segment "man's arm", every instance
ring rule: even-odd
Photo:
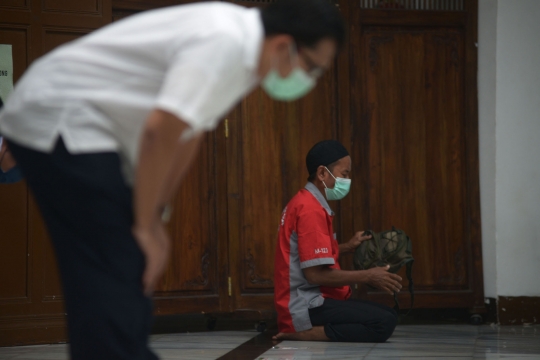
[[[183,176],[186,172],[198,149],[202,136],[198,136],[187,141],[180,141],[181,134],[189,127],[184,121],[169,113],[161,110],[154,110],[149,115],[142,133],[139,160],[136,171],[134,194],[134,210],[135,214],[134,235],[145,256],[146,266],[143,276],[143,284],[145,292],[148,296],[152,293],[159,278],[166,266],[169,248],[169,240],[161,221],[161,214],[164,208],[169,202]]]
[[[174,153],[175,162],[173,164],[171,171],[167,177],[159,203],[165,205],[170,203],[177,191],[182,180],[188,171],[199,150],[204,134],[199,134],[189,140],[184,144],[178,143]]]
[[[346,270],[332,269],[325,265],[321,265],[303,269],[304,275],[310,284],[332,287],[336,287],[358,283],[362,283],[367,284],[391,294],[395,292],[399,292],[402,286],[399,282],[403,279],[399,276],[388,272],[389,266],[383,267],[378,267],[367,270],[348,271]]]

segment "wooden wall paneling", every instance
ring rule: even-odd
[[[74,40],[89,33],[94,30],[111,22],[112,16],[111,0],[85,0],[76,2],[65,0],[42,0],[42,6],[40,14],[41,24],[41,34],[42,42],[41,53],[44,54],[60,45]]]
[[[43,0],[42,2],[43,6],[42,10],[45,12],[71,12],[79,14],[83,14],[101,15],[101,8],[102,4],[100,0],[79,0],[76,2],[68,0]]]
[[[28,255],[30,246],[27,229],[27,189],[24,183],[0,186],[0,202],[2,206],[0,210],[0,221],[2,225],[2,234],[0,238],[0,247],[4,250],[0,252],[0,304],[18,302],[28,302],[30,296],[28,283],[31,270],[31,260]],[[0,25],[0,44],[12,44],[14,82],[19,79],[28,63],[28,54],[29,30],[27,26],[18,24],[1,24]],[[19,7],[25,6],[23,2],[18,2]],[[0,306],[0,315],[4,312]]]
[[[27,228],[27,190],[25,184],[20,183],[16,184],[4,185],[0,187],[0,201],[2,205],[0,212],[0,219],[2,219],[2,235],[0,239],[0,247],[3,249],[0,252],[0,304],[18,302],[28,302],[30,297],[29,290],[28,281],[30,273],[29,242]]]
[[[457,11],[453,12],[435,11],[407,11],[381,10],[361,9],[355,5],[356,12],[356,16],[355,20],[359,30],[364,26],[374,25],[397,26],[431,26],[464,27],[467,17],[466,12]]]
[[[348,26],[347,37],[346,41],[336,59],[335,64],[335,99],[336,117],[334,121],[334,126],[336,133],[336,139],[340,141],[347,149],[353,157],[355,153],[354,146],[358,139],[355,139],[353,131],[353,125],[355,117],[351,111],[351,93],[350,80],[354,74],[354,68],[350,66],[349,60],[351,56],[352,47],[351,42],[354,38],[353,34],[356,30],[356,23],[352,21],[352,15],[353,9],[358,3],[345,0],[339,0],[337,5]],[[349,240],[355,232],[364,229],[354,229],[354,207],[353,194],[361,183],[357,178],[353,176],[350,193],[345,198],[338,202],[339,206],[339,216],[334,221],[334,226],[336,229],[339,242],[345,242]],[[340,266],[344,269],[352,269],[352,255],[345,254],[340,257]],[[353,165],[363,167],[362,161],[353,161]],[[362,173],[361,169],[355,173]]]
[[[369,197],[364,195],[369,191],[368,183],[369,165],[365,151],[365,143],[368,138],[367,129],[368,119],[363,112],[361,99],[363,92],[361,87],[363,83],[359,80],[361,75],[362,54],[361,41],[360,4],[356,2],[347,2],[348,8],[348,42],[345,50],[348,56],[344,65],[338,68],[340,91],[339,95],[340,103],[340,139],[349,150],[352,159],[351,186],[351,191],[349,196],[342,200],[344,213],[342,217],[342,224],[349,224],[342,227],[354,231],[356,226],[361,228],[357,230],[368,230],[368,219],[365,210],[369,208]],[[347,256],[340,259],[340,264],[343,269],[353,269],[352,256]],[[342,89],[345,80],[348,88]],[[353,296],[356,295],[357,286],[355,286]]]
[[[214,171],[216,182],[216,216],[218,220],[216,223],[216,228],[219,246],[217,258],[218,270],[218,287],[217,291],[221,299],[220,306],[220,312],[230,312],[232,308],[231,303],[232,299],[229,295],[229,290],[228,281],[230,274],[230,255],[231,251],[229,237],[229,224],[234,215],[229,215],[228,202],[228,184],[229,174],[227,155],[227,143],[230,135],[229,130],[229,120],[225,117],[226,121],[222,121],[215,131],[214,140],[215,138],[214,155],[216,160]]]
[[[43,308],[45,280],[59,283],[54,267],[50,272],[43,268],[43,253],[39,250],[42,242],[46,237],[35,237],[32,228],[34,215],[31,209],[33,204],[25,182],[0,186],[0,196],[3,214],[0,215],[0,226],[4,230],[0,239],[0,253],[3,258],[0,262],[1,272],[4,277],[0,280],[2,295],[0,302],[0,345],[65,340],[62,304],[53,311]],[[36,24],[31,22],[32,8],[29,0],[13,4],[2,3],[0,14],[0,44],[12,44],[14,72],[14,83],[18,80],[35,56],[37,46],[35,40]],[[58,294],[58,291],[52,290],[51,293]]]
[[[430,289],[438,289],[441,285],[446,289],[469,289],[468,275],[470,269],[467,259],[471,258],[470,248],[467,241],[468,235],[466,231],[466,193],[465,142],[464,100],[462,92],[465,80],[464,41],[464,33],[447,30],[442,33],[426,34],[426,56],[435,61],[426,61],[426,72],[429,76],[427,86],[427,124],[426,131],[426,191],[424,195],[427,200],[428,218],[426,235],[433,240],[430,258],[438,258],[437,265],[431,269]],[[442,252],[448,255],[443,259],[437,255]]]
[[[194,3],[208,0],[112,0],[112,5],[113,13],[119,12],[130,13],[132,14],[137,12],[154,9],[162,7],[178,5],[190,3]]]
[[[220,312],[222,299],[219,290],[219,280],[223,280],[219,270],[223,267],[219,264],[224,258],[222,249],[226,244],[226,239],[219,235],[218,222],[218,208],[217,197],[219,181],[216,172],[216,132],[207,134],[199,153],[183,182],[173,204],[173,216],[169,224],[172,244],[168,268],[154,296],[156,314],[191,312]]]
[[[477,73],[478,60],[477,56],[478,40],[478,0],[468,0],[464,2],[467,15],[465,27],[465,44],[464,48],[465,58],[465,82],[463,90],[465,109],[464,115],[465,123],[465,151],[467,179],[466,196],[466,215],[467,221],[466,228],[471,254],[469,261],[469,265],[472,271],[469,272],[469,282],[474,288],[474,305],[472,312],[484,312],[486,308],[484,301],[483,270],[482,259],[482,245],[480,201],[479,161],[478,98]]]
[[[466,163],[478,158],[478,152],[466,137],[471,122],[476,124],[477,118],[473,115],[466,118],[467,101],[463,90],[468,78],[476,76],[475,69],[471,69],[465,50],[470,42],[468,35],[471,30],[464,25],[468,15],[462,12],[447,13],[364,10],[354,7],[350,15],[360,19],[360,25],[351,24],[351,117],[353,137],[354,164],[360,163],[362,168],[353,167],[354,179],[359,177],[360,182],[353,185],[354,223],[379,231],[394,225],[405,229],[412,238],[415,257],[414,275],[418,307],[474,307],[483,294],[477,283],[481,268],[472,265],[478,251],[471,245],[471,224],[470,209],[479,199],[469,200],[470,176],[478,178]],[[375,292],[367,294],[363,294],[373,300],[391,303],[391,299]],[[400,297],[408,306],[408,294],[402,293]],[[472,224],[479,228],[479,221]]]
[[[93,29],[85,29],[79,28],[79,29],[44,26],[43,29],[42,38],[43,44],[42,44],[44,52],[48,52],[61,45],[74,40],[91,32]]]
[[[71,28],[87,28],[96,29],[111,22],[112,5],[111,0],[80,0],[75,2],[67,0],[40,0],[40,14],[42,25],[59,26],[63,26]]]
[[[461,136],[462,115],[460,117],[461,104],[451,104],[452,99],[459,99],[459,82],[463,77],[464,73],[450,63],[445,47],[432,44],[435,38],[439,39],[445,35],[432,35],[432,31],[402,30],[388,29],[365,32],[364,49],[369,57],[364,73],[369,90],[365,101],[372,107],[369,145],[370,163],[370,224],[373,229],[382,230],[394,225],[407,230],[415,245],[415,285],[417,290],[440,290],[462,285],[466,271],[463,238],[463,181]],[[459,79],[441,79],[447,71]],[[455,157],[448,162],[448,156]]]
[[[30,1],[32,0],[4,0],[0,5],[0,9],[13,10],[29,10],[30,8]]]
[[[31,254],[34,256],[35,267],[36,271],[34,288],[41,303],[39,303],[39,311],[46,313],[64,313],[62,288],[55,253],[44,222],[37,204],[31,196],[29,202],[29,212],[28,231],[31,239],[35,239],[34,250]]]
[[[46,230],[37,207],[24,182],[16,185],[7,185],[0,187],[0,195],[4,209],[10,209],[9,215],[0,216],[0,227],[13,230],[4,232],[0,241],[0,254],[10,254],[10,260],[0,266],[10,265],[6,273],[9,277],[6,284],[2,281],[2,297],[0,301],[0,346],[9,345],[66,341],[64,312],[61,289],[56,262]],[[14,60],[14,77],[15,83],[32,61],[61,44],[74,39],[108,23],[111,19],[111,0],[86,0],[79,2],[56,0],[8,0],[0,3],[0,43],[12,44]]]
[[[4,5],[0,5],[0,44],[12,44],[13,66],[13,79],[14,83],[21,77],[31,61],[31,32],[32,28],[28,21],[31,17],[27,7],[16,7],[17,11],[8,11]]]
[[[229,231],[229,258],[233,301],[231,310],[271,308],[273,304],[273,258],[270,254],[274,253],[277,222],[282,209],[283,190],[282,186],[283,170],[280,164],[281,145],[278,121],[286,116],[286,105],[282,103],[275,103],[261,90],[257,90],[238,106],[229,118],[229,137],[227,142]]]

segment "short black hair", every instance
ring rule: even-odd
[[[261,10],[261,15],[266,37],[274,35],[285,34],[292,36],[298,47],[313,47],[320,41],[325,38],[330,38],[336,41],[338,47],[342,47],[345,40],[345,23],[337,7],[329,0],[277,0]]]
[[[310,182],[314,182],[316,178],[317,172],[312,172],[314,173],[310,174],[307,180]],[[339,161],[338,159],[337,161],[336,161],[332,163],[327,166],[326,166],[330,172],[332,172],[334,167],[336,166]]]

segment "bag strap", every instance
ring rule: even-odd
[[[410,307],[408,311],[405,315],[406,316],[409,314],[412,309],[414,305],[414,285],[412,277],[412,266],[415,260],[411,260],[406,263],[406,275],[409,283],[408,288],[410,293],[411,299],[411,303]],[[394,300],[395,304],[394,309],[398,314],[400,310],[400,308],[398,298],[396,292],[394,292]]]
[[[409,285],[408,287],[409,289],[411,300],[409,311],[404,315],[408,315],[412,309],[414,305],[414,285],[412,277],[412,266],[414,262],[414,260],[410,260],[406,265],[406,275],[408,279]]]
[[[393,295],[394,297],[395,306],[394,304],[394,310],[399,314],[400,309],[399,302],[397,297],[397,293],[395,291]]]

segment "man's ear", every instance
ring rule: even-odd
[[[291,45],[294,41],[294,40],[290,35],[284,34],[279,34],[281,35],[276,35],[272,37],[272,41],[273,45],[276,49],[277,50],[284,51],[288,51]]]
[[[273,57],[277,60],[288,63],[291,61],[290,56],[290,47],[294,40],[290,35],[284,34],[272,36],[269,40],[267,40],[270,44],[270,48],[273,54]]]
[[[323,180],[325,176],[325,167],[321,165],[321,166],[318,167],[317,172],[317,176],[320,181],[324,181]]]

